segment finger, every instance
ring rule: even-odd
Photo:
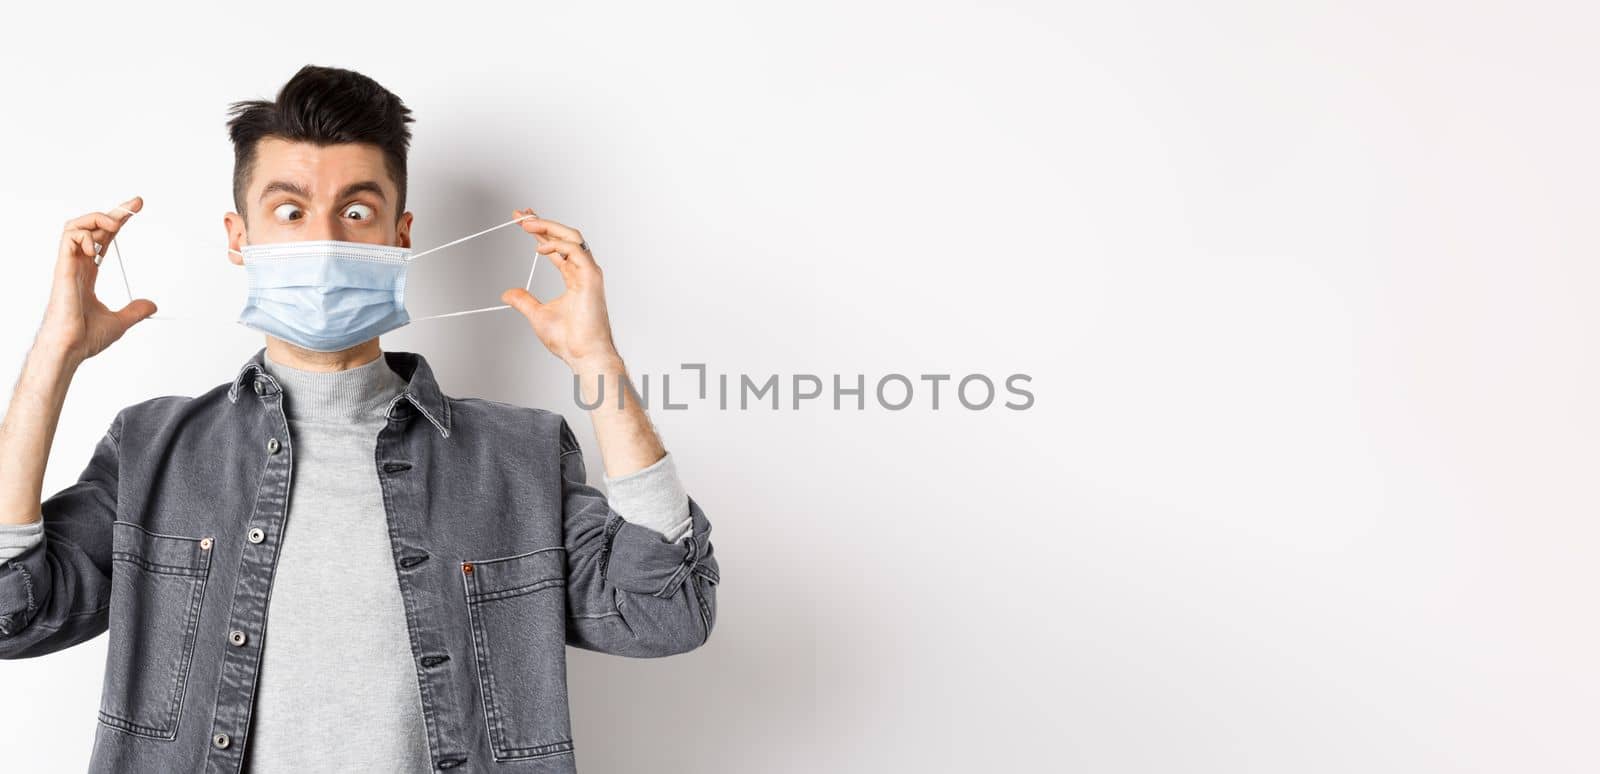
[[[70,288],[94,288],[99,268],[93,263],[94,251],[92,235],[85,231],[77,230],[68,230],[63,232],[58,249],[58,257],[54,270],[54,286],[63,291]]]
[[[137,196],[112,208],[111,213],[93,212],[67,222],[66,228],[81,228],[86,229],[97,228],[105,230],[113,237],[119,232],[123,224],[136,213],[142,209],[142,198]]]
[[[119,212],[115,215],[99,212],[92,212],[69,221],[65,224],[65,228],[72,229],[100,229],[115,234],[131,215]]]
[[[529,220],[522,221],[521,225],[526,232],[571,241],[577,243],[584,243],[584,238],[579,231],[569,226],[553,221],[537,217],[532,209],[518,211],[519,215],[534,215],[535,217]]]
[[[79,258],[93,258],[97,266],[106,253],[113,234],[103,229],[95,229],[73,229],[64,233],[64,237],[68,237],[73,246],[82,252]]]
[[[536,247],[536,251],[540,253],[550,255],[553,262],[559,267],[569,265],[577,267],[585,271],[598,271],[598,267],[593,258],[579,243],[562,239],[549,239]]]
[[[115,233],[106,229],[100,228],[83,229],[91,238],[93,243],[99,246],[99,254],[103,256],[107,251],[110,242],[115,237]],[[95,252],[92,248],[91,255]]]
[[[569,288],[577,287],[580,281],[578,264],[559,253],[558,241],[541,238],[541,242],[534,248],[538,254],[545,254],[550,263],[560,272],[564,285]]]
[[[142,208],[142,198],[135,197],[112,209],[117,213],[92,212],[67,221],[64,226],[64,237],[68,232],[81,253],[73,258],[91,258],[95,266],[99,266],[104,254],[126,220]]]
[[[135,196],[112,209],[117,210],[123,210],[129,215],[142,211],[143,201],[141,196]]]
[[[535,297],[524,288],[510,288],[503,292],[501,298],[502,302],[507,304],[530,319],[541,310],[544,304]]]
[[[514,216],[518,218],[527,218],[529,219],[520,221],[519,226],[527,233],[533,234],[541,243],[545,238],[544,233],[544,228],[536,226],[539,222],[536,214],[530,209],[518,209],[514,211]]]
[[[74,260],[91,259],[97,256],[96,242],[93,232],[87,229],[69,229],[63,232],[63,246]]]
[[[115,316],[123,325],[125,329],[147,318],[156,312],[157,308],[153,301],[146,299],[135,299],[116,312]]]

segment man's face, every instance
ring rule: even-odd
[[[395,209],[398,192],[385,167],[382,151],[374,145],[354,143],[322,146],[270,137],[260,140],[245,202],[247,219],[230,212],[225,217],[231,249],[239,250],[243,245],[312,240],[335,240],[410,247],[411,212],[404,213],[397,221]],[[231,262],[242,265],[242,257],[229,252]]]

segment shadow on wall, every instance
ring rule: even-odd
[[[825,754],[800,730],[817,728],[816,639],[822,629],[816,605],[818,584],[807,580],[818,572],[817,550],[805,545],[761,546],[742,539],[758,531],[739,526],[757,508],[765,508],[758,518],[802,523],[804,513],[771,513],[770,478],[702,475],[695,478],[717,483],[705,496],[724,584],[718,589],[718,620],[707,644],[687,653],[662,659],[628,659],[568,648],[568,668],[576,754],[580,770],[701,774],[708,772],[812,772]],[[712,510],[725,514],[719,523]]]

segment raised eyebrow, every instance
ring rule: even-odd
[[[310,194],[304,186],[290,181],[274,180],[265,185],[257,201],[264,201],[269,194],[280,191],[298,196],[304,199],[311,199]],[[362,192],[369,192],[374,194],[382,201],[387,202],[387,198],[381,185],[375,181],[368,180],[349,184],[339,192],[336,199],[343,200]]]
[[[308,200],[310,196],[306,188],[295,182],[278,180],[274,180],[265,185],[258,199],[258,203],[265,200],[269,194],[278,191],[289,193]]]
[[[374,194],[382,201],[387,202],[384,191],[380,184],[375,181],[368,180],[354,183],[346,186],[339,194],[336,198],[340,200],[344,200],[360,192],[369,192]]]

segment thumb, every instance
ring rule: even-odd
[[[524,288],[510,288],[502,293],[501,300],[523,314],[531,320],[544,305]]]
[[[153,301],[146,299],[135,299],[114,314],[125,327],[130,327],[134,324],[147,318],[156,312],[157,308]]]

